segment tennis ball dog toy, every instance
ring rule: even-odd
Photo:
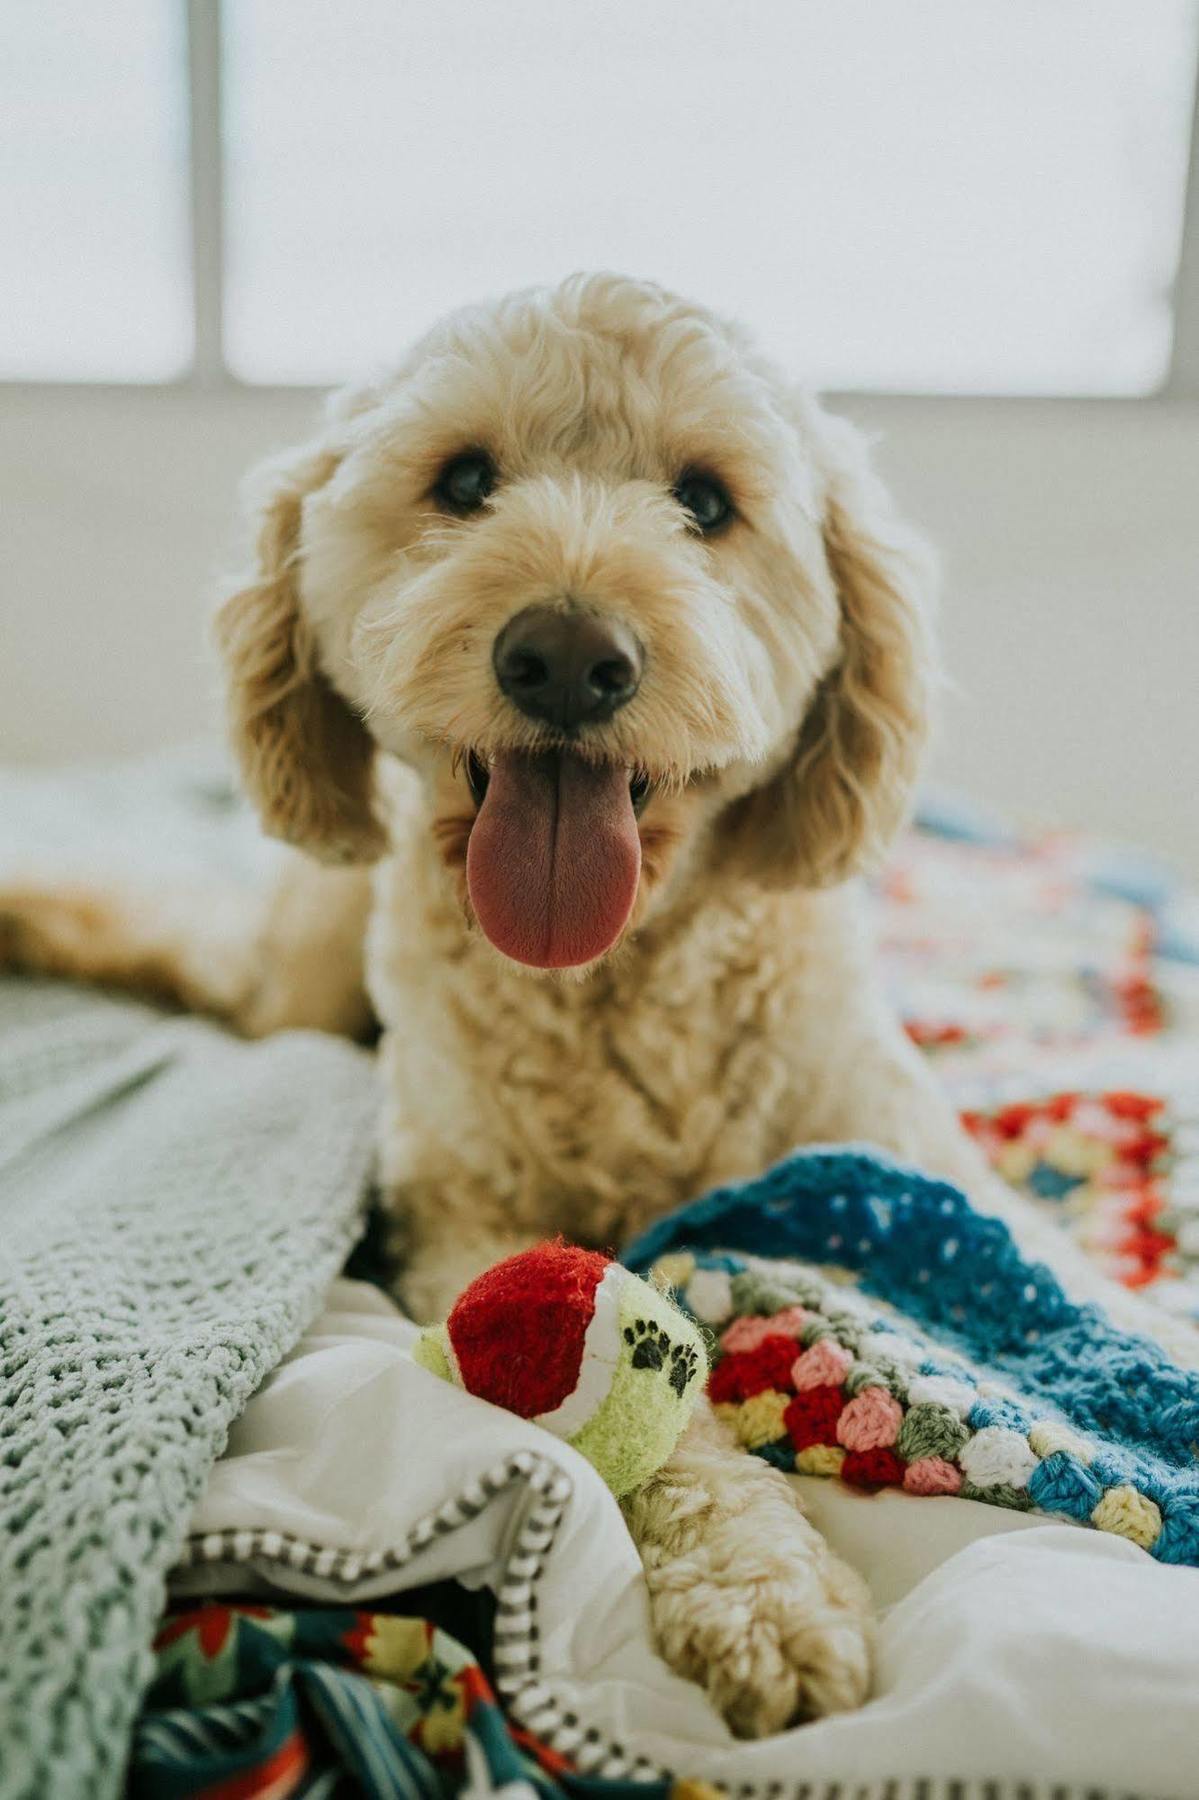
[[[649,1478],[669,1457],[707,1380],[707,1356],[698,1330],[664,1293],[602,1254],[557,1243],[541,1244],[499,1263],[474,1281],[459,1297],[445,1323],[424,1330],[414,1350],[415,1359],[426,1369],[560,1436],[591,1461],[616,1496],[629,1493]]]

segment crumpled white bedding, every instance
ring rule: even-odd
[[[854,1495],[837,1482],[801,1480],[814,1521],[870,1582],[882,1614],[875,1692],[863,1710],[751,1744],[735,1741],[697,1688],[674,1677],[654,1654],[638,1560],[615,1502],[588,1464],[557,1439],[426,1374],[407,1355],[415,1330],[375,1288],[343,1280],[332,1289],[325,1313],[249,1404],[194,1516],[186,1560],[172,1582],[178,1593],[269,1591],[341,1600],[363,1599],[449,1576],[497,1592],[497,1672],[510,1710],[587,1772],[634,1776],[660,1769],[755,1794],[776,1785],[816,1793],[837,1782],[862,1800],[885,1793],[944,1792],[1103,1794],[1194,1800],[1199,1796],[1199,1571],[1162,1566],[1125,1539],[957,1499]]]

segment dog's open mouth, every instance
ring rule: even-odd
[[[649,778],[623,764],[589,762],[567,749],[536,753],[499,751],[487,762],[471,751],[465,769],[478,810],[467,849],[467,882],[475,918],[492,944],[512,959],[539,968],[566,968],[591,962],[612,947],[628,922],[636,897],[642,856],[636,816],[649,794]]]

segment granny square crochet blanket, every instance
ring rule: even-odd
[[[658,1222],[629,1248],[624,1259],[637,1271],[657,1270],[713,1336],[712,1398],[747,1448],[787,1471],[836,1477],[859,1488],[897,1487],[918,1495],[955,1495],[1069,1518],[1129,1537],[1164,1562],[1199,1564],[1199,1373],[1177,1368],[1155,1344],[1117,1331],[1094,1306],[1073,1304],[1046,1267],[1023,1259],[1004,1223],[977,1213],[958,1190],[861,1147],[798,1152],[758,1179],[717,1191]]]

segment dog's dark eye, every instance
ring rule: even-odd
[[[471,451],[450,460],[442,471],[435,488],[436,496],[454,512],[467,513],[480,510],[494,488],[496,472],[491,459],[483,452]]]
[[[714,532],[727,522],[733,511],[731,500],[722,486],[713,477],[690,471],[680,477],[673,490],[675,499],[690,515],[696,526],[704,533]]]

